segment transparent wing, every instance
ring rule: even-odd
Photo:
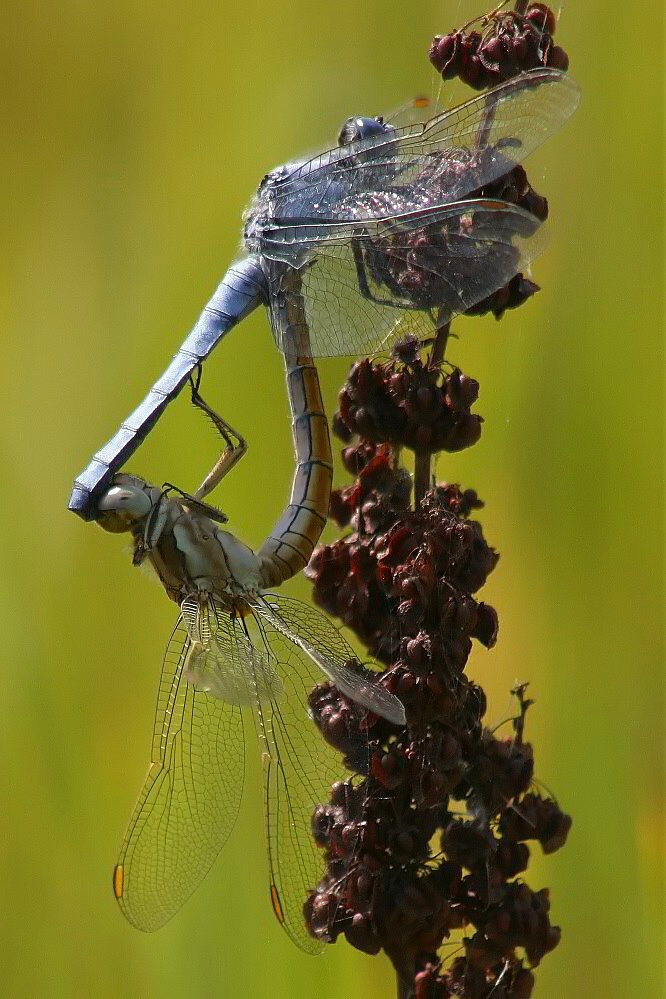
[[[242,794],[244,771],[243,725],[240,709],[193,687],[185,678],[192,646],[186,627],[180,619],[167,646],[161,678],[154,726],[150,768],[127,830],[114,873],[114,890],[123,913],[132,924],[144,931],[156,930],[174,915],[204,878],[233,828]]]
[[[268,686],[266,671],[279,674],[282,687],[280,695],[267,700],[255,699],[255,722],[264,765],[264,804],[270,872],[270,896],[275,915],[292,940],[303,950],[314,953],[322,950],[322,944],[309,936],[305,925],[303,907],[310,893],[322,878],[325,866],[322,853],[315,845],[312,832],[312,818],[317,805],[329,801],[331,785],[345,776],[341,758],[324,740],[310,716],[309,697],[322,678],[306,655],[268,622],[253,614],[220,626],[234,628],[228,639],[241,663],[252,662],[253,684],[258,688]],[[362,744],[356,736],[356,758],[361,757],[367,769],[367,735],[361,735]]]
[[[442,110],[437,101],[421,93],[382,115],[382,121],[391,125],[395,128],[402,128],[419,124],[423,124]]]
[[[267,233],[267,250],[274,258],[271,286],[273,331],[280,349],[301,351],[302,346],[289,343],[292,332],[280,326],[279,302],[290,295],[288,259],[300,258],[299,275],[311,352],[315,356],[369,354],[411,329],[417,336],[432,334],[435,323],[440,324],[476,305],[503,286],[516,274],[527,269],[544,247],[543,228],[533,215],[505,202],[480,199],[411,213],[391,219],[343,223],[327,226],[326,238],[322,238],[320,225],[298,225],[279,227]]]
[[[272,212],[276,220],[323,217],[354,220],[364,210],[368,217],[384,217],[427,205],[460,199],[506,173],[509,161],[501,150],[509,151],[511,164],[518,163],[562,126],[576,108],[581,94],[574,80],[557,70],[540,68],[521,75],[423,123],[414,123],[383,135],[329,150],[299,165],[275,184]],[[367,198],[359,202],[359,195],[383,192],[391,187],[392,198]]]
[[[256,702],[262,703],[282,694],[282,685],[279,675],[268,661],[259,664],[258,653],[246,641],[239,643],[233,620],[228,610],[224,610],[211,603],[203,603],[194,596],[184,599],[181,609],[192,645],[187,661],[186,678],[198,690],[202,690],[229,704],[254,708]]]
[[[398,725],[405,725],[404,708],[400,700],[378,683],[376,674],[361,665],[353,649],[329,619],[320,611],[298,600],[275,593],[265,594],[262,601],[256,605],[256,610],[266,624],[277,631],[308,655],[339,690],[358,704]]]

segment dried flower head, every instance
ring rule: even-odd
[[[560,929],[550,923],[548,890],[533,891],[525,881],[533,841],[547,854],[564,845],[572,822],[552,798],[535,790],[533,748],[523,737],[529,704],[525,684],[515,688],[516,710],[508,735],[485,725],[486,694],[465,672],[473,643],[491,648],[498,638],[498,613],[477,595],[499,560],[475,515],[484,507],[475,490],[430,480],[430,455],[470,447],[480,438],[482,419],[475,411],[479,382],[442,360],[449,327],[440,327],[429,354],[414,336],[398,342],[388,360],[363,359],[353,366],[341,391],[333,428],[343,443],[342,464],[355,481],[333,492],[330,514],[347,533],[341,539],[317,549],[307,570],[317,604],[349,626],[384,668],[380,681],[404,703],[407,723],[403,729],[371,714],[351,739],[349,702],[329,684],[318,687],[309,699],[312,714],[327,741],[339,749],[352,769],[362,740],[370,741],[369,768],[354,779],[338,783],[313,815],[313,834],[326,859],[327,873],[304,905],[310,933],[321,940],[334,941],[341,935],[366,954],[387,953],[397,971],[401,996],[422,999],[456,996],[472,999],[527,999],[534,989],[534,968],[559,941]],[[479,31],[469,26],[434,39],[429,58],[445,79],[457,76],[480,90],[535,66],[567,66],[567,55],[553,43],[555,16],[544,4],[517,4],[513,12],[501,9],[478,20]],[[392,259],[389,247],[366,263],[374,279],[426,306],[442,294],[433,271],[424,266],[436,240],[438,253],[451,235],[445,229]],[[499,198],[524,208],[539,222],[547,218],[548,202],[533,190],[523,168],[507,159],[505,174],[471,196]],[[502,288],[468,312],[497,316],[529,299],[538,287],[519,273]],[[455,171],[470,169],[469,157],[488,155],[485,149],[464,153],[465,163],[433,156],[423,181],[443,194],[455,187]],[[404,448],[415,453],[417,493],[399,459]]]
[[[429,53],[430,62],[445,81],[458,77],[469,86],[481,90],[492,87],[522,72],[543,66],[566,70],[569,62],[566,52],[552,41],[556,26],[556,19],[551,9],[544,4],[536,3],[529,6],[524,14],[516,10],[499,9],[474,21],[462,28],[434,38]],[[472,24],[478,24],[481,30],[470,30]]]

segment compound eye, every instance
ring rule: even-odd
[[[149,514],[152,508],[151,500],[142,487],[131,483],[120,485],[115,485],[108,489],[100,499],[97,506],[98,513],[97,521],[102,528],[113,533],[118,533],[130,530],[132,526]]]
[[[99,526],[106,531],[112,533],[124,533],[131,529],[137,518],[130,514],[118,511],[109,511],[100,513],[96,520]]]

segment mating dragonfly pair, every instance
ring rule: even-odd
[[[428,121],[398,128],[380,118],[352,118],[344,125],[339,146],[306,161],[289,164],[266,175],[245,217],[244,237],[249,256],[229,269],[189,336],[146,398],[76,480],[69,508],[114,530],[133,530],[136,562],[148,557],[182,613],[166,654],[157,708],[150,770],[128,829],[114,877],[115,892],[127,917],[142,929],[155,929],[172,915],[202,879],[232,827],[241,793],[242,707],[252,708],[265,762],[265,799],[274,911],[294,940],[308,950],[319,948],[307,935],[301,917],[301,904],[317,879],[316,855],[310,841],[309,816],[337,775],[307,714],[307,691],[313,666],[361,706],[400,724],[405,719],[400,703],[354,663],[354,652],[322,614],[270,591],[305,566],[326,522],[332,472],[330,441],[313,357],[371,353],[406,329],[431,338],[435,329],[491,295],[530,263],[541,247],[539,219],[512,204],[473,195],[503,175],[548,137],[575,111],[579,88],[561,72],[546,68],[533,70]],[[244,442],[194,394],[194,400],[210,414],[228,445],[200,488],[191,495],[162,492],[133,477],[117,473],[223,335],[259,305],[267,305],[276,344],[284,355],[297,461],[289,506],[256,554],[219,527],[220,515],[204,500],[244,452]]]
[[[234,464],[245,444],[198,395],[198,380],[192,391],[193,402],[210,417],[227,444],[221,460],[192,496],[167,485],[160,490],[137,476],[119,473],[98,503],[97,522],[109,532],[131,531],[134,543],[133,564],[149,561],[170,597],[180,606],[180,615],[166,651],[159,690],[149,771],[129,825],[114,872],[113,889],[126,917],[141,930],[156,930],[177,911],[208,871],[233,826],[241,800],[244,768],[243,708],[252,711],[264,767],[266,827],[271,865],[271,899],[276,915],[294,941],[306,950],[317,951],[320,945],[306,934],[301,912],[306,894],[318,881],[317,854],[309,831],[311,815],[340,774],[335,756],[308,716],[310,700],[323,680],[329,680],[357,705],[401,725],[405,720],[403,705],[356,660],[354,651],[324,614],[298,600],[266,591],[266,566],[260,557],[221,526],[227,518],[204,500],[216,483],[220,465]],[[361,717],[351,718],[357,743],[354,763],[362,772],[367,766],[367,746]]]

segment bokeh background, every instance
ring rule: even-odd
[[[160,590],[130,568],[125,543],[66,513],[71,480],[161,371],[238,249],[240,212],[266,170],[306,150],[333,144],[340,124],[349,113],[379,113],[436,84],[425,55],[432,34],[459,25],[484,9],[466,0],[403,3],[345,0],[334,3],[119,0],[112,4],[24,0],[3,10],[0,253],[2,257],[0,604],[2,722],[0,730],[1,981],[4,996],[189,997],[387,997],[394,991],[389,967],[340,943],[316,960],[296,952],[274,921],[268,905],[257,765],[252,766],[240,823],[222,858],[184,911],[157,935],[145,937],[123,922],[110,893],[110,875],[124,823],[144,775],[161,652],[174,614]],[[563,942],[538,973],[540,999],[662,996],[663,825],[662,352],[661,9],[568,3],[558,31],[585,96],[576,118],[532,160],[530,175],[552,204],[552,246],[534,272],[544,291],[505,320],[460,321],[452,357],[481,382],[482,442],[468,453],[439,462],[439,475],[475,487],[487,502],[482,523],[503,557],[483,596],[500,610],[501,638],[495,651],[475,653],[469,669],[489,691],[491,720],[506,717],[512,683],[530,678],[537,703],[528,719],[539,775],[576,819],[569,845],[554,857],[534,859],[531,882],[552,887],[553,919],[563,925]],[[206,394],[250,440],[250,456],[223,485],[219,500],[241,538],[260,543],[286,498],[293,466],[282,368],[262,313],[232,333],[205,369]],[[216,449],[183,400],[170,412],[132,465],[142,473],[192,486]],[[320,366],[330,409],[348,364],[336,359]],[[305,597],[309,588],[302,578],[289,591]]]

